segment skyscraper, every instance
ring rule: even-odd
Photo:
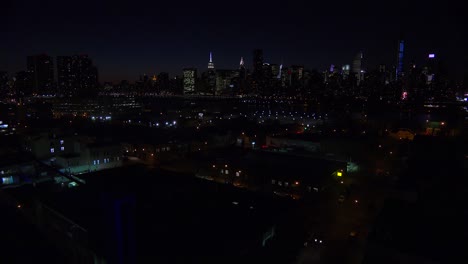
[[[57,56],[57,63],[58,85],[62,94],[70,96],[80,95],[84,96],[89,95],[93,95],[97,91],[98,81],[98,75],[97,68],[93,64],[92,60],[86,55],[76,55],[72,56]]]
[[[212,58],[212,54],[210,51],[209,58],[208,69],[213,69],[215,68],[214,65]]]
[[[41,54],[39,55],[27,56],[27,70],[31,75],[32,81],[33,93],[48,93],[52,92],[53,85],[54,79],[54,70],[52,58],[46,54]]]
[[[247,74],[244,62],[243,57],[241,57],[239,65],[239,75],[240,79],[246,79],[246,76]]]
[[[352,67],[352,71],[357,80],[357,84],[359,84],[363,77],[362,63],[363,55],[362,51],[360,51],[356,56],[354,60],[353,61]]]
[[[263,64],[263,51],[260,49],[255,49],[253,52],[253,73],[256,77],[260,77],[262,76]]]
[[[195,92],[195,84],[197,76],[197,72],[196,68],[187,68],[183,69],[183,93],[186,94],[194,94]]]
[[[246,83],[247,76],[247,72],[244,63],[243,57],[241,57],[239,65],[239,73],[238,90],[239,94],[243,94],[247,93],[247,81]]]
[[[402,40],[399,41],[398,50],[397,64],[396,71],[396,80],[398,80],[402,77],[403,73],[403,65],[404,47],[404,41]]]
[[[210,51],[209,57],[208,70],[207,72],[203,74],[204,84],[208,85],[207,86],[206,89],[202,89],[204,93],[213,94],[215,93],[216,87],[216,80],[217,82],[215,67],[213,61],[212,54]]]

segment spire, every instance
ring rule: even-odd
[[[214,64],[212,58],[212,52],[209,53],[209,58],[208,69],[214,69]]]
[[[240,62],[240,67],[244,67],[244,61],[242,56]]]

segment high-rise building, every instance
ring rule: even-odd
[[[363,53],[361,52],[359,52],[355,57],[353,61],[352,67],[352,71],[354,75],[356,78],[358,85],[363,78],[363,76],[364,70],[363,72],[362,65]]]
[[[32,74],[28,71],[21,71],[16,73],[14,79],[13,77],[14,82],[13,85],[15,93],[18,97],[29,96],[33,93],[33,85]]]
[[[254,76],[258,77],[262,77],[263,67],[263,51],[260,49],[255,49],[253,52],[253,72]]]
[[[210,51],[209,58],[208,69],[213,69],[215,68],[212,58],[212,54]]]
[[[350,65],[348,64],[344,65],[342,67],[342,74],[344,79],[347,79],[349,77],[350,71]]]
[[[400,40],[398,46],[398,55],[397,59],[396,76],[396,80],[402,79],[401,78],[403,74],[403,66],[404,48],[404,41],[402,40]]]
[[[196,68],[187,68],[183,69],[183,93],[186,94],[194,94],[195,92],[195,85],[197,76],[197,72]]]
[[[98,75],[97,68],[93,64],[92,60],[86,55],[76,55],[72,56],[57,56],[57,65],[58,85],[62,94],[69,96],[82,95],[92,95],[96,93],[98,85]]]
[[[3,71],[0,71],[0,96],[5,96],[7,93],[9,89],[8,88],[8,73]]]
[[[168,91],[170,86],[169,85],[170,78],[169,80],[169,74],[166,72],[162,72],[158,74],[156,82],[157,89],[159,92],[164,91]]]
[[[216,87],[216,74],[215,67],[212,56],[212,55],[211,51],[210,54],[208,66],[208,70],[204,75],[204,83],[206,84],[206,88],[208,89],[203,89],[206,91],[203,91],[204,93],[213,94],[215,93]]]
[[[238,86],[238,93],[241,94],[245,94],[248,92],[247,85],[247,73],[244,62],[243,57],[241,57],[239,65],[239,69]]]
[[[27,71],[31,74],[33,89],[33,93],[48,93],[52,92],[53,88],[54,76],[54,68],[52,58],[46,54],[39,54],[41,55],[27,56]]]
[[[280,66],[277,64],[270,64],[271,70],[273,76],[271,77],[276,78],[277,78],[277,77],[280,73]]]
[[[304,67],[301,65],[292,65],[291,68],[292,80],[293,82],[301,80],[303,77]]]
[[[239,72],[236,70],[217,70],[216,73],[216,89],[215,94],[218,95],[231,93],[235,88],[236,90],[236,80],[237,80],[239,76]]]

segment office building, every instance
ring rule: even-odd
[[[86,55],[76,55],[72,56],[57,56],[57,65],[58,85],[61,93],[68,96],[85,95],[92,95],[96,93],[98,85],[98,75],[97,68],[93,64],[92,60]]]
[[[352,67],[352,71],[357,81],[357,83],[358,85],[363,78],[363,76],[364,70],[363,72],[362,65],[363,53],[361,52],[359,52],[355,57],[353,61]]]
[[[396,80],[400,80],[403,75],[403,66],[404,48],[404,41],[402,40],[400,40],[398,46],[398,55],[397,59],[396,76]]]
[[[260,49],[255,49],[253,52],[253,73],[255,77],[260,78],[262,77],[263,67],[263,51]]]
[[[39,54],[41,55],[27,56],[27,71],[30,73],[32,82],[33,94],[42,94],[49,93],[53,92],[54,74],[54,68],[52,58],[46,54]]]
[[[14,93],[19,97],[29,96],[32,95],[33,91],[33,84],[32,75],[30,72],[26,71],[21,71],[16,73],[13,79],[13,83]]]
[[[186,68],[184,69],[183,70],[183,94],[194,94],[195,92],[195,85],[197,76],[197,72],[196,68]]]
[[[350,65],[348,64],[344,65],[342,67],[342,74],[344,79],[347,79],[349,77],[350,71]]]
[[[216,73],[216,89],[215,94],[218,95],[225,94],[229,93],[237,88],[236,85],[236,81],[239,76],[239,71],[235,70],[217,70]]]

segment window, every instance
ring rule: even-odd
[[[61,146],[61,151],[64,151],[64,146]]]
[[[276,182],[276,180],[274,179],[272,179],[272,184],[275,184]]]
[[[225,173],[226,175],[230,173],[229,172],[228,170],[225,170]]]
[[[60,140],[60,144],[63,145],[64,144],[64,140]]]
[[[97,164],[96,160],[93,160],[93,164],[96,165]]]
[[[97,165],[101,164],[100,163],[100,160],[97,160]]]
[[[50,153],[54,153],[55,151],[54,147],[53,149],[52,147],[50,150]]]
[[[285,182],[285,183],[286,188],[289,184],[288,182]]]

